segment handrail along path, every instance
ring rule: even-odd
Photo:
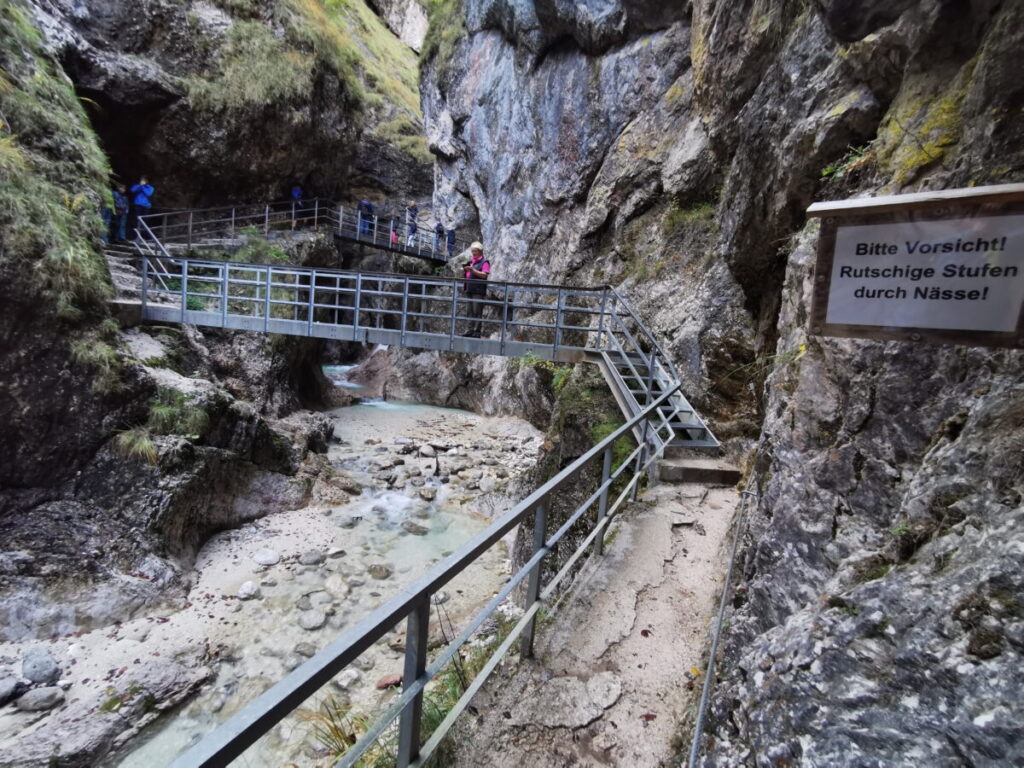
[[[531,656],[537,615],[580,558],[591,552],[602,555],[608,524],[638,489],[668,447],[717,448],[719,443],[682,394],[679,376],[664,350],[621,295],[612,288],[491,282],[483,299],[465,295],[462,279],[232,262],[190,257],[198,243],[183,251],[161,240],[148,217],[141,217],[138,230],[142,269],[141,313],[147,320],[512,357],[529,356],[568,363],[589,362],[599,366],[627,420],[624,424],[410,586],[401,591],[172,762],[173,768],[227,765],[403,620],[407,623],[403,692],[340,760],[340,766],[352,766],[388,729],[397,729],[396,766],[420,766],[430,757],[468,702],[517,640],[523,656]],[[431,662],[426,652],[432,597],[516,526],[533,524],[532,556],[448,646]],[[486,662],[442,723],[424,740],[420,730],[424,691],[431,681],[516,588],[525,592],[524,614]],[[581,473],[600,465],[600,482],[554,533],[548,531],[548,514],[553,500]],[[544,582],[544,561],[572,528],[585,521],[588,533],[555,575]],[[636,438],[635,449],[616,467],[613,463],[613,444],[627,434]]]

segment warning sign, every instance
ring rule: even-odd
[[[882,203],[886,208],[876,214],[853,205],[860,201],[844,201],[838,214],[824,218],[817,266],[812,332],[831,335],[1022,346],[1024,316],[1024,208],[1012,199],[1007,206],[994,206],[991,199],[973,209],[968,203],[976,189],[941,193],[929,208],[916,199],[901,210],[899,197],[870,199],[864,202],[869,209]],[[819,215],[826,204],[817,204],[808,213]],[[950,207],[950,194],[954,195],[957,205]]]

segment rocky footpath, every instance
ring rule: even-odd
[[[428,65],[422,87],[428,137],[437,160],[435,208],[467,227],[478,224],[499,278],[616,284],[661,339],[682,373],[686,393],[734,450],[746,452],[761,500],[752,515],[704,760],[710,765],[959,765],[1004,765],[1020,759],[1019,708],[1010,690],[1019,683],[1021,451],[1020,352],[808,338],[809,276],[816,232],[803,213],[813,200],[950,188],[1022,180],[1021,84],[1010,62],[1021,41],[1021,3],[950,4],[933,0],[893,3],[715,3],[702,1],[660,9],[641,2],[559,4],[471,0],[465,4],[465,36]]]
[[[514,503],[506,489],[533,461],[540,435],[522,422],[414,406],[377,404],[341,409],[330,414],[335,433],[308,495],[296,510],[284,509],[213,536],[200,550],[186,576],[191,588],[180,605],[142,612],[135,618],[37,643],[0,643],[0,766],[32,766],[57,758],[64,765],[94,765],[111,750],[117,754],[109,763],[127,766],[164,764],[196,735],[202,733],[311,656],[337,635],[415,578]],[[326,692],[339,704],[372,714],[394,695],[387,680],[401,673],[404,635],[397,631],[340,674]],[[496,547],[436,597],[448,629],[456,627],[499,587],[507,572],[507,557]],[[294,759],[304,766],[325,756],[327,747],[313,739],[301,716],[280,726],[253,757],[266,765]],[[248,503],[269,504],[268,487],[257,487]],[[440,621],[435,621],[432,643],[445,641]],[[159,717],[192,696],[190,703],[176,715]],[[134,737],[148,727],[146,741],[140,745]]]

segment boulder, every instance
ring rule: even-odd
[[[56,682],[60,675],[60,667],[50,654],[43,648],[36,647],[28,650],[23,657],[22,664],[22,676],[35,684],[47,684]]]
[[[49,710],[63,703],[65,699],[65,693],[60,687],[52,686],[30,690],[17,700],[15,705],[20,711],[33,712]]]

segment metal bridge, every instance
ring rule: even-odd
[[[226,250],[243,245],[253,236],[269,237],[275,234],[306,228],[331,231],[338,239],[405,255],[445,263],[451,256],[467,250],[470,241],[456,236],[449,241],[448,233],[438,236],[430,222],[429,213],[419,214],[413,227],[405,214],[365,216],[357,207],[316,198],[300,204],[290,201],[251,204],[161,212],[140,217],[138,230],[152,246],[155,237],[167,252],[177,253],[204,250]]]
[[[195,215],[186,248],[163,242],[150,216],[140,220],[137,247],[141,253],[141,314],[145,320],[394,345],[412,348],[598,364],[627,422],[427,573],[345,633],[179,757],[172,767],[226,766],[400,623],[406,622],[406,648],[402,692],[336,764],[351,767],[381,740],[389,744],[396,766],[422,766],[496,666],[518,640],[522,656],[531,656],[537,611],[550,601],[576,562],[587,553],[602,554],[608,524],[665,456],[688,448],[715,449],[719,443],[682,394],[678,373],[667,355],[622,296],[613,288],[489,282],[486,297],[475,298],[464,294],[462,278],[371,273],[191,258],[191,253],[216,244],[217,233],[196,230]],[[430,660],[427,645],[434,596],[519,524],[533,525],[532,556],[448,646]],[[449,664],[459,663],[460,649],[517,589],[525,592],[525,613],[499,644],[442,723],[429,734],[421,733],[424,695],[430,682]],[[554,533],[547,529],[552,502],[589,476],[592,490]],[[544,563],[568,532],[587,529],[584,539],[555,575],[544,580]],[[615,467],[613,444],[632,434],[636,447]]]

